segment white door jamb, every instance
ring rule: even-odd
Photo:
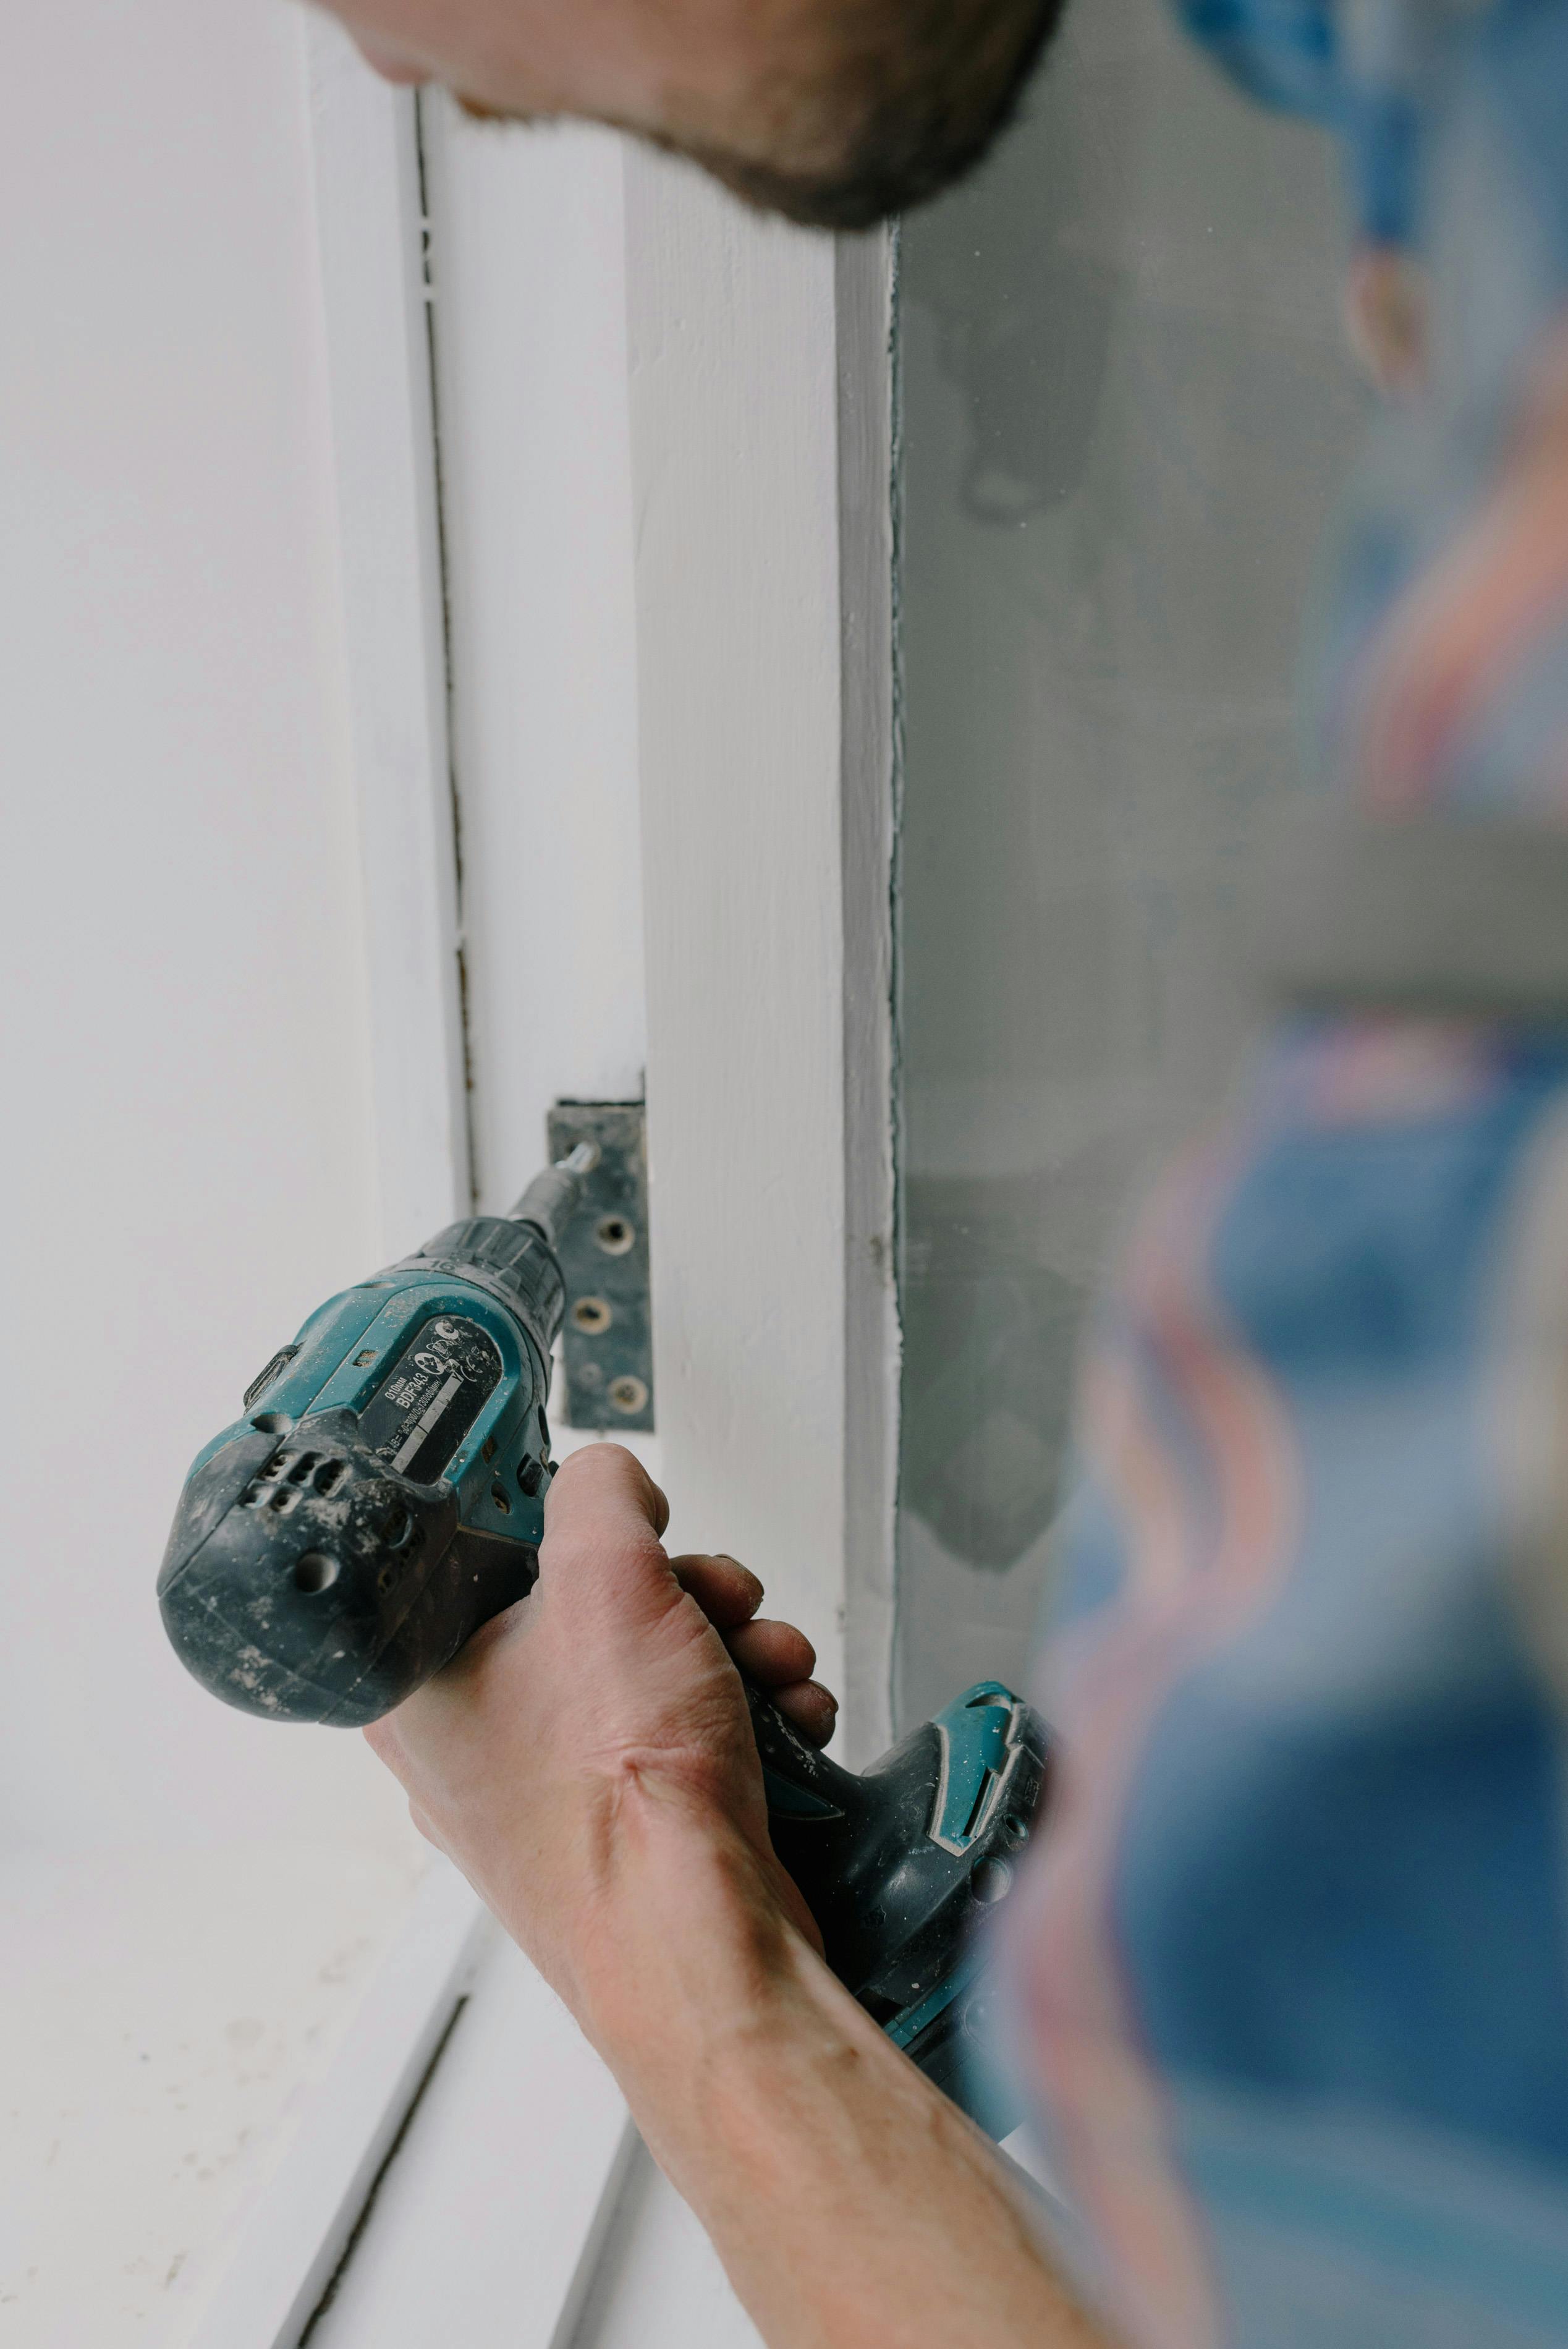
[[[470,1204],[455,806],[448,742],[447,659],[418,109],[414,97],[376,81],[338,25],[312,12],[304,21],[337,509],[342,617],[361,849],[375,1114],[383,1244],[390,1257],[417,1247]]]

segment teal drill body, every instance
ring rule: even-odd
[[[254,1409],[222,1430],[195,1458],[193,1475],[222,1449],[255,1430],[259,1417],[298,1423],[320,1413],[346,1408],[359,1418],[385,1393],[395,1410],[406,1402],[395,1391],[401,1376],[414,1391],[410,1373],[430,1369],[414,1358],[428,1349],[432,1325],[455,1320],[469,1323],[493,1343],[500,1371],[487,1394],[471,1395],[475,1414],[440,1471],[455,1492],[460,1523],[536,1548],[542,1531],[542,1496],[550,1473],[545,1370],[515,1318],[490,1294],[454,1276],[432,1277],[417,1271],[387,1273],[330,1299],[309,1317],[264,1386],[250,1390]]]

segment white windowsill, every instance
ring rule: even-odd
[[[87,1851],[62,1857],[14,1854],[0,1861],[0,2012],[7,2016],[0,2164],[0,2333],[36,2349],[126,2349],[156,2335],[182,2275],[243,2209],[281,2127],[328,2066],[377,1965],[409,1915],[426,1856],[411,1836],[406,1851],[294,1840],[203,1849]]]

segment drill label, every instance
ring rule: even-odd
[[[466,1319],[441,1314],[424,1322],[409,1335],[361,1416],[361,1436],[391,1469],[426,1485],[438,1481],[503,1374],[500,1350],[486,1332]]]

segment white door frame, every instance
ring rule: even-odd
[[[337,25],[311,13],[303,23],[324,329],[331,407],[343,631],[362,865],[380,1229],[388,1258],[414,1247],[469,1204],[470,1182],[461,1001],[461,941],[447,702],[447,661],[418,111],[411,98],[375,83]]]
[[[888,1743],[896,1369],[891,1042],[892,790],[889,391],[892,273],[885,238],[842,243],[757,219],[686,166],[631,148],[625,164],[636,571],[656,1371],[663,1461],[683,1546],[730,1548],[753,1567],[817,1640],[825,1675],[846,1690],[846,1746],[861,1760]]]
[[[732,1548],[764,1574],[771,1605],[804,1621],[844,1697],[844,1753],[861,1763],[889,1738],[897,1392],[892,1036],[894,800],[891,494],[892,243],[885,237],[835,242],[758,221],[678,162],[606,141],[604,169],[617,174],[626,299],[630,500],[624,559],[634,566],[658,1444],[682,1546]],[[310,29],[322,269],[337,442],[343,602],[360,793],[384,1222],[389,1248],[414,1245],[469,1197],[457,881],[417,109],[360,72],[330,26]],[[295,2349],[492,1940],[476,1901],[443,1865],[376,1980],[332,2069],[301,2110],[237,2236],[196,2272],[170,2337],[185,2349]],[[563,2305],[532,2314],[551,2340],[576,2305],[626,2169],[621,2133],[598,2127],[583,2148],[583,2242],[551,2248]],[[597,2059],[550,2044],[552,2071]],[[374,2216],[355,2257],[374,2257]]]

